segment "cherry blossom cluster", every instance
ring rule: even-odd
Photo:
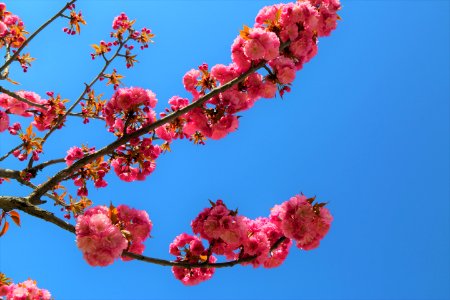
[[[60,116],[64,115],[66,110],[65,103],[68,101],[61,98],[60,94],[55,96],[53,92],[47,92],[48,99],[43,99],[36,93],[28,91],[19,91],[15,94],[31,103],[30,104],[5,94],[0,94],[0,107],[4,108],[6,113],[18,115],[24,117],[29,117],[33,116],[34,120],[31,124],[40,131],[48,130],[54,126]],[[7,129],[6,124],[9,126],[9,117],[6,115],[2,120],[3,125],[0,125],[0,132]],[[63,127],[63,123],[61,123],[58,127],[59,128]],[[38,106],[33,106],[33,104],[40,105]],[[14,135],[14,131],[10,133]]]
[[[39,289],[36,285],[36,281],[30,279],[21,283],[15,284],[2,284],[0,281],[0,297],[4,297],[8,300],[51,300],[51,295],[49,291],[45,289]]]
[[[191,223],[192,231],[200,236],[192,236],[184,233],[176,237],[168,251],[177,257],[175,261],[193,263],[199,263],[214,262],[218,259],[213,255],[223,255],[229,260],[240,260],[242,265],[250,264],[254,267],[262,266],[266,268],[272,268],[281,265],[287,256],[293,240],[297,242],[297,247],[304,250],[310,250],[316,248],[321,240],[329,230],[332,219],[328,209],[324,208],[324,203],[313,204],[314,198],[307,199],[304,195],[297,195],[280,205],[276,205],[272,210],[270,217],[261,217],[253,219],[238,215],[237,211],[229,210],[221,199],[211,203],[212,207],[204,209]],[[177,279],[181,280],[183,284],[192,285],[211,278],[214,271],[209,268],[184,268],[176,266],[171,270]],[[205,240],[210,246],[205,248],[201,239]]]
[[[169,252],[176,257],[176,262],[185,262],[193,264],[202,263],[215,263],[217,259],[212,255],[205,248],[200,238],[196,236],[192,236],[184,233],[176,237],[174,241],[170,245]],[[215,272],[215,268],[185,268],[174,266],[172,271],[176,279],[180,280],[184,285],[196,285],[203,281],[210,279]]]
[[[145,247],[143,243],[150,235],[152,224],[147,213],[144,211],[133,209],[125,205],[121,205],[116,208],[111,205],[110,207],[102,206],[93,207],[86,210],[84,214],[77,217],[76,232],[76,242],[88,264],[92,266],[106,266],[112,264],[116,258],[121,257],[122,252],[128,250],[139,254],[143,253]],[[131,260],[127,257],[122,257],[122,260]]]
[[[6,10],[6,6],[4,2],[0,2],[0,48],[4,47],[3,46],[15,48],[19,48],[23,43],[26,39],[25,34],[27,33],[25,29],[24,24],[20,17]]]
[[[77,195],[83,197],[88,196],[88,190],[86,184],[88,180],[93,180],[95,188],[102,188],[107,186],[107,183],[104,179],[105,175],[109,172],[110,166],[108,162],[104,161],[104,157],[99,157],[99,158],[85,165],[81,168],[73,175],[71,177],[75,185],[75,186],[79,187],[77,191]],[[89,148],[86,146],[79,147],[75,146],[69,149],[65,158],[66,164],[70,167],[75,161],[80,159],[87,155],[91,154],[95,152],[95,147]]]
[[[157,131],[157,135],[169,143],[175,138],[187,137],[197,143],[203,143],[205,138],[220,139],[237,129],[239,124],[237,113],[251,108],[256,101],[261,98],[274,98],[278,90],[281,96],[286,92],[290,92],[290,84],[294,81],[297,71],[317,53],[317,37],[329,35],[335,27],[338,18],[337,11],[341,8],[338,0],[308,0],[292,3],[267,6],[261,9],[256,18],[253,28],[245,26],[238,37],[234,40],[231,50],[232,63],[227,66],[220,64],[213,66],[210,71],[208,65],[203,64],[197,69],[192,69],[183,76],[183,83],[187,91],[191,93],[194,101],[203,96],[209,91],[236,78],[254,66],[263,63],[267,74],[253,73],[239,84],[218,95],[213,97],[200,107],[192,110],[182,117],[176,119],[173,124],[167,125]],[[183,103],[180,107],[187,105]]]

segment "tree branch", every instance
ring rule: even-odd
[[[47,108],[44,105],[33,102],[30,101],[18,95],[17,94],[6,89],[1,86],[0,87],[0,92],[8,95],[9,96],[14,98],[31,106],[38,107],[43,109]]]
[[[7,169],[0,168],[0,177],[5,178],[16,179],[20,178],[20,171]]]
[[[5,62],[0,68],[0,74],[19,56],[21,52],[34,38],[36,36],[46,27],[59,17],[61,16],[63,12],[67,9],[67,7],[76,2],[78,0],[73,0],[69,2],[64,6],[64,7],[51,18],[39,27],[34,33],[30,35],[11,57],[7,60]]]
[[[72,233],[75,233],[75,226],[72,225],[57,217],[52,213],[31,204],[25,198],[9,196],[0,196],[0,208],[6,211],[17,209],[25,212],[28,214],[54,224],[63,229]],[[219,268],[232,267],[241,263],[250,262],[256,258],[256,256],[248,257],[231,261],[218,263],[192,263],[180,261],[172,261],[156,258],[149,257],[142,255],[126,251],[121,254],[140,261],[151,263],[163,266],[171,266],[187,268]],[[277,241],[271,249],[272,252],[275,248],[275,244],[277,248],[280,243]],[[283,239],[283,237],[279,239]]]
[[[115,149],[131,140],[147,133],[163,125],[172,121],[193,109],[200,106],[213,97],[227,90],[246,79],[248,76],[264,66],[268,62],[262,61],[254,66],[236,78],[220,86],[213,89],[207,94],[185,107],[172,113],[161,119],[129,134],[125,134],[120,138],[99,150],[80,159],[70,166],[60,171],[51,178],[41,185],[35,191],[29,195],[29,199],[32,203],[63,179],[72,174],[76,170],[96,159],[106,154],[112,153]],[[287,42],[280,47],[280,52],[291,43]]]

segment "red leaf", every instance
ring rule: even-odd
[[[9,214],[11,218],[16,225],[20,227],[21,226],[20,221],[20,216],[18,212],[14,211],[10,211]]]
[[[4,235],[8,230],[9,226],[9,224],[6,220],[5,223],[1,231],[0,232],[0,237]]]

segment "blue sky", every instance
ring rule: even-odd
[[[239,212],[250,217],[267,216],[271,207],[301,192],[327,202],[334,218],[331,230],[318,249],[307,252],[292,248],[290,255],[281,267],[269,270],[244,267],[217,270],[212,280],[194,287],[186,287],[174,279],[169,268],[137,262],[118,262],[106,268],[93,268],[87,265],[75,245],[74,236],[42,221],[24,216],[21,229],[12,227],[6,236],[0,239],[0,270],[18,282],[29,278],[37,279],[39,287],[48,288],[57,299],[450,299],[449,111],[450,87],[449,69],[450,3],[446,1],[344,1],[339,27],[330,37],[320,40],[318,55],[298,74],[292,90],[284,99],[261,100],[250,110],[242,114],[239,130],[220,141],[209,141],[206,146],[196,146],[181,140],[172,146],[172,152],[159,157],[155,173],[144,182],[124,183],[112,175],[108,177],[109,187],[90,193],[96,204],[123,203],[148,211],[154,226],[145,254],[169,259],[168,246],[176,235],[190,231],[190,222],[208,203],[208,199],[223,199],[230,208],[239,207]],[[80,36],[69,37],[62,33],[63,22],[56,22],[30,45],[29,52],[38,59],[24,76],[16,67],[11,76],[22,84],[20,88],[44,94],[51,89],[72,100],[100,68],[100,61],[90,61],[90,45],[108,37],[112,19],[122,11],[137,20],[137,27],[148,26],[156,34],[155,43],[138,57],[140,64],[128,72],[120,62],[114,66],[126,76],[125,85],[149,88],[157,94],[160,110],[172,95],[186,96],[181,81],[184,72],[205,62],[211,65],[230,62],[230,44],[244,24],[251,25],[258,10],[272,1],[82,1],[78,4],[88,23]],[[76,119],[50,139],[43,159],[63,156],[69,147],[83,143],[99,147],[112,140],[101,123],[92,122],[88,127]],[[60,8],[51,1],[33,1],[18,0],[7,2],[7,7],[22,18],[31,32]],[[29,191],[10,184],[0,186],[1,194],[24,195]],[[0,146],[1,155],[18,142],[3,134]],[[96,89],[110,96],[113,91],[100,84]],[[18,166],[13,160],[2,162],[1,167]]]

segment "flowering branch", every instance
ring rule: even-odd
[[[38,107],[44,109],[45,109],[45,106],[28,100],[6,89],[1,86],[0,87],[0,93],[3,93],[18,100],[31,106]]]
[[[30,194],[28,198],[31,203],[35,201],[64,178],[72,174],[76,170],[80,168],[99,157],[114,152],[116,148],[126,143],[132,139],[147,133],[165,124],[170,122],[197,107],[199,107],[207,101],[217,95],[227,90],[245,80],[250,75],[266,65],[267,62],[263,60],[250,68],[239,76],[232,80],[220,86],[213,89],[207,94],[201,97],[196,101],[181,109],[176,111],[153,123],[135,131],[129,134],[125,134],[120,138],[110,144],[95,152],[84,157],[65,169],[62,170],[56,174],[46,182],[41,185],[34,191]],[[291,44],[287,42],[281,45],[280,50],[281,51]]]
[[[25,198],[9,196],[0,196],[0,208],[6,211],[10,211],[16,209],[26,212],[28,214],[54,224],[67,231],[75,234],[75,227],[72,225],[57,217],[52,213],[29,203]],[[255,257],[248,257],[221,263],[192,263],[180,261],[172,261],[150,257],[138,254],[132,252],[124,251],[122,255],[138,260],[163,266],[171,266],[189,268],[218,268],[231,267],[242,263],[249,262],[255,259]],[[272,250],[276,248],[272,246]]]
[[[4,64],[0,67],[0,73],[2,74],[3,72],[20,54],[21,52],[34,38],[36,36],[44,29],[55,20],[63,15],[63,12],[70,6],[78,0],[71,0],[71,1],[65,4],[63,8],[59,11],[51,18],[43,24],[32,34],[28,37],[12,56],[7,59]],[[1,75],[0,79],[4,79],[2,75]]]

